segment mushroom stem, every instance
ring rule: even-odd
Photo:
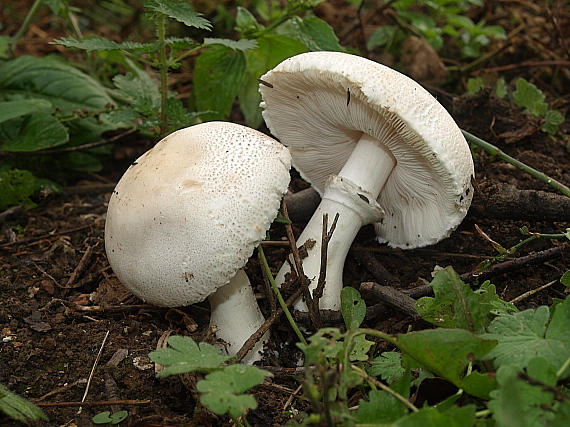
[[[231,355],[235,355],[243,345],[258,329],[265,321],[259,308],[246,273],[241,268],[230,281],[208,297],[211,308],[210,325],[217,327],[216,337],[226,343],[226,351]],[[263,336],[243,359],[242,363],[250,365],[261,358],[260,353],[264,344],[269,338],[269,332],[266,332]]]
[[[310,288],[311,292],[316,288],[320,270],[322,230],[322,219],[325,212],[331,220],[338,212],[339,216],[335,230],[328,245],[325,286],[319,305],[321,309],[340,310],[340,296],[343,286],[342,275],[346,256],[355,237],[362,226],[383,220],[384,212],[376,200],[396,163],[395,159],[387,147],[369,135],[363,134],[338,176],[332,174],[327,182],[320,205],[305,228],[298,240],[300,246],[310,239],[316,243],[307,251],[308,255],[303,261],[303,272],[311,280]],[[285,263],[276,277],[276,283],[280,285],[285,281],[285,275],[290,272],[289,263]],[[293,306],[300,311],[308,311],[304,301],[299,300]]]

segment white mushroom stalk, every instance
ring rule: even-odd
[[[173,307],[193,304],[209,298],[212,312],[209,324],[217,330],[216,336],[225,343],[229,354],[235,354],[264,321],[246,274],[242,269],[272,223],[289,182],[290,155],[285,147],[260,132],[232,123],[210,122],[177,131],[165,138],[138,159],[125,173],[117,185],[109,202],[105,233],[106,252],[111,266],[125,287],[140,298],[154,305]],[[268,332],[242,362],[251,363],[260,358],[259,351],[269,336]]]
[[[389,246],[409,249],[433,244],[448,236],[464,218],[472,198],[471,180],[475,172],[468,145],[451,117],[432,95],[408,77],[379,64],[357,56],[335,52],[310,52],[287,59],[263,76],[261,86],[263,117],[271,132],[290,150],[295,168],[322,196],[321,204],[297,241],[299,246],[310,239],[317,243],[308,251],[309,256],[303,260],[303,268],[314,290],[319,276],[323,212],[328,214],[330,224],[335,215],[339,214],[339,221],[329,243],[324,294],[320,301],[320,308],[339,310],[345,257],[358,231],[364,224],[374,224],[379,242],[388,242]],[[276,278],[277,283],[283,283],[290,267],[286,262]],[[295,307],[306,311],[305,302],[299,301]]]

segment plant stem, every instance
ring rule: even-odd
[[[161,107],[160,116],[161,124],[158,132],[163,135],[166,131],[166,122],[167,118],[166,113],[166,107],[168,92],[168,67],[166,54],[165,33],[165,17],[161,13],[156,17],[157,23],[157,31],[158,41],[160,45],[159,54],[160,83],[161,101]]]
[[[259,254],[265,270],[269,281],[274,292],[281,307],[291,326],[295,332],[300,342],[307,346],[308,344],[305,338],[302,334],[295,322],[281,294],[279,289],[276,284],[273,276],[270,270],[268,263],[261,245],[259,245],[257,249]]]
[[[36,0],[33,4],[26,16],[24,21],[17,32],[14,36],[10,45],[10,50],[13,56],[14,55],[17,45],[19,41],[27,31],[31,23],[34,16],[37,12],[40,7],[42,6],[43,0]]]
[[[537,170],[511,157],[495,146],[473,135],[466,131],[462,130],[462,132],[466,139],[473,144],[481,148],[490,154],[513,165],[519,169],[529,174],[540,181],[549,185],[556,190],[568,197],[570,197],[570,188]]]

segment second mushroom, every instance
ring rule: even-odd
[[[225,342],[229,354],[235,355],[244,343],[265,322],[243,268],[277,215],[281,199],[289,184],[290,156],[286,148],[268,136],[243,126],[222,122],[209,122],[182,129],[169,135],[140,157],[124,174],[117,185],[109,202],[105,232],[106,251],[111,267],[127,289],[150,304],[171,307],[185,306],[209,299],[211,310],[210,324],[217,329],[216,336]],[[260,340],[243,361],[249,363],[259,359],[264,340]]]
[[[346,255],[359,229],[365,224],[374,224],[379,242],[387,242],[390,247],[409,249],[434,244],[448,236],[463,220],[471,203],[474,168],[469,146],[452,118],[433,96],[414,81],[402,74],[365,58],[338,52],[309,52],[289,58],[261,77],[260,91],[262,96],[263,117],[269,129],[291,152],[294,166],[305,180],[312,184],[323,199],[298,240],[299,245],[313,239],[314,244],[303,261],[304,272],[311,281],[311,289],[315,288],[320,269],[322,224],[323,214],[328,214],[330,224],[337,213],[340,217],[329,244],[324,293],[320,301],[320,308],[338,310],[340,306],[340,292],[343,286],[342,275]],[[286,262],[276,278],[277,283],[284,283],[290,265]],[[300,300],[294,307],[306,311],[304,302]]]

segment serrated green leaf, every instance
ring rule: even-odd
[[[208,372],[216,369],[220,369],[221,365],[232,358],[231,356],[223,356],[220,350],[207,343],[197,343],[189,337],[177,336],[171,336],[168,340],[169,348],[163,348],[149,353],[149,357],[156,363],[166,366],[167,367],[157,374],[157,377],[163,377],[196,371],[201,371]]]
[[[223,415],[227,414],[233,417],[237,417],[243,415],[247,409],[256,409],[257,403],[253,396],[242,394],[247,390],[262,383],[264,378],[272,375],[271,373],[252,366],[236,364],[228,366],[222,370],[210,373],[202,380],[197,383],[197,390],[202,393],[200,401],[213,412],[219,415]]]
[[[428,370],[447,379],[468,393],[484,399],[488,398],[489,392],[495,388],[495,380],[490,376],[474,371],[468,375],[464,375],[468,365],[475,360],[482,360],[497,345],[497,341],[487,340],[461,329],[441,329],[429,330],[397,335],[396,345],[410,357],[421,363]]]
[[[498,385],[497,390],[491,392],[491,399],[488,403],[488,407],[492,412],[494,420],[500,425],[523,427],[545,426],[556,417],[556,405],[554,399],[554,393],[538,384],[532,384],[520,377],[518,368],[513,365],[506,365],[499,368],[496,373]],[[546,372],[550,365],[545,358],[537,358],[530,362],[527,374],[532,378],[551,386],[555,385],[556,381],[552,384],[550,380],[551,376]]]
[[[400,353],[394,352],[383,352],[371,361],[371,365],[366,368],[367,373],[371,376],[376,377],[380,376],[381,379],[390,384],[402,377],[405,371],[405,370],[402,366]]]
[[[459,276],[452,268],[448,267],[439,271],[435,276],[431,284],[434,290],[435,298],[429,297],[424,297],[418,300],[416,307],[420,315],[426,320],[441,327],[460,328],[470,330],[474,332],[483,332],[498,312],[501,313],[517,311],[515,306],[500,299],[496,293],[496,287],[488,282],[483,283],[478,290],[473,291],[469,285],[461,281]]]
[[[143,43],[128,41],[122,43],[118,43],[102,37],[96,36],[89,36],[79,39],[69,36],[50,43],[52,44],[56,44],[71,48],[75,48],[84,50],[88,52],[96,52],[122,50],[140,50],[148,53],[157,51],[160,47],[160,45],[155,43]]]
[[[244,51],[248,51],[257,48],[257,41],[248,39],[235,40],[219,38],[205,38],[203,44],[204,46],[213,45],[222,45],[230,48],[234,50]]]
[[[145,8],[156,13],[159,13],[176,20],[188,26],[200,29],[210,30],[212,27],[211,23],[206,19],[201,16],[204,16],[200,13],[195,12],[190,4],[185,2],[173,0],[143,0],[142,3]]]
[[[238,98],[240,107],[245,117],[247,125],[253,128],[258,128],[263,121],[259,105],[261,101],[261,96],[258,89],[259,85],[257,79],[266,72],[274,67],[279,63],[287,58],[306,51],[305,46],[301,43],[286,36],[282,36],[271,34],[267,34],[257,39],[258,45],[256,49],[245,52],[246,64],[246,70],[238,92]]]
[[[160,111],[161,101],[161,97],[160,90],[150,76],[144,70],[135,69],[135,72],[130,72],[125,75],[117,75],[113,78],[113,82],[123,97],[131,98],[131,104],[132,108],[141,113],[150,116],[156,115]]]
[[[545,97],[542,91],[533,84],[520,77],[516,83],[516,90],[512,93],[515,103],[520,107],[524,108],[527,113],[536,117],[546,114],[549,105],[544,101]]]
[[[345,335],[336,328],[322,328],[309,338],[308,343],[309,344],[297,343],[297,345],[303,352],[305,356],[305,364],[306,366],[325,363],[327,358],[337,358],[343,350],[344,344],[342,341]]]
[[[497,340],[498,344],[486,357],[494,359],[496,366],[513,365],[522,369],[526,367],[531,359],[537,356],[541,356],[553,363],[557,369],[561,368],[570,354],[570,310],[570,299],[566,299],[561,303],[557,304],[550,320],[550,309],[546,306],[542,306],[535,310],[528,310],[510,315],[500,316],[492,322],[488,329],[488,333],[481,336],[487,339]],[[562,377],[567,376],[570,371],[568,368]]]
[[[358,409],[355,415],[355,422],[365,424],[389,424],[399,419],[408,413],[408,409],[403,403],[387,392],[382,390],[372,390],[369,394],[369,400],[360,399]]]
[[[294,16],[280,26],[276,30],[276,34],[285,35],[304,44],[309,51],[344,51],[344,48],[340,45],[332,27],[320,19],[315,17],[308,17],[302,18],[298,16]]]
[[[214,45],[208,49],[204,50],[197,59],[194,71],[194,96],[196,100],[197,110],[216,112],[202,116],[203,121],[218,120],[223,120],[228,117],[242,81],[246,66],[244,52],[235,50],[221,45]]]
[[[548,133],[552,135],[556,133],[560,124],[564,123],[565,119],[563,115],[557,111],[553,110],[548,110],[545,116],[545,121],[541,129],[543,131]]]

